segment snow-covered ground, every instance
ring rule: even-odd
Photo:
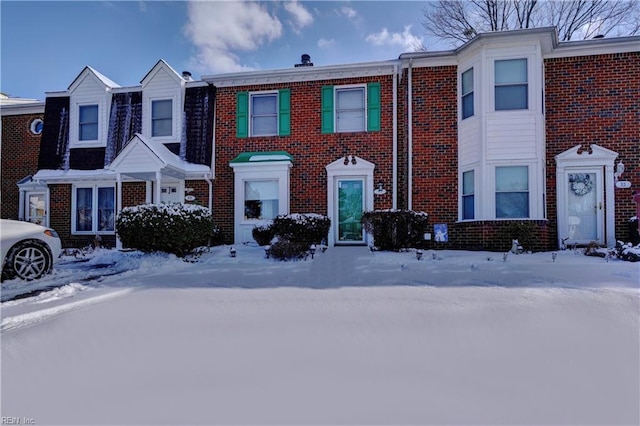
[[[554,262],[551,253],[509,255],[504,262],[502,253],[455,251],[425,251],[422,261],[413,252],[395,253],[370,252],[364,247],[332,248],[305,261],[277,262],[266,258],[260,247],[237,246],[237,258],[230,257],[228,247],[220,246],[189,263],[170,255],[101,250],[85,259],[66,258],[49,277],[27,284],[14,280],[3,283],[1,416],[46,424],[640,424],[640,264],[560,252]],[[46,289],[18,299],[16,295]]]

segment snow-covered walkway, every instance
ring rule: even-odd
[[[110,299],[76,306],[38,321],[6,329],[2,334],[2,416],[25,416],[41,424],[576,424],[638,424],[640,420],[640,315],[637,264],[560,253],[555,263],[549,253],[514,256],[503,262],[501,253],[437,251],[417,262],[414,253],[371,253],[363,247],[335,248],[306,261],[273,262],[257,247],[238,247],[238,257],[230,258],[222,246],[191,264],[169,257],[141,256],[138,268],[101,281],[95,288],[80,289],[64,303],[60,294],[56,307],[101,295]],[[18,312],[34,315],[55,301],[43,294],[39,304],[30,300],[3,303],[3,322]]]

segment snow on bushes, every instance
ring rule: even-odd
[[[273,222],[269,220],[265,220],[259,222],[255,224],[252,230],[252,236],[260,246],[264,246],[270,244],[275,235],[273,229]]]
[[[116,222],[117,233],[124,246],[147,252],[161,251],[174,254],[182,257],[197,247],[207,245],[213,231],[213,221],[210,209],[193,204],[173,203],[171,204],[149,204],[124,208],[118,215]]]
[[[313,213],[300,214],[300,213],[285,215],[280,215],[275,218],[272,223],[260,223],[256,225],[252,231],[252,235],[260,245],[267,245],[274,237],[278,240],[271,245],[270,250],[273,257],[280,260],[295,259],[305,258],[311,244],[320,244],[323,240],[326,242],[331,223],[330,219],[326,216]]]

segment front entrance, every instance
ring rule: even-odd
[[[181,197],[179,191],[179,185],[162,185],[161,188],[160,202],[168,204],[173,203],[182,202]]]
[[[364,234],[361,220],[365,205],[365,197],[364,190],[365,178],[353,179],[355,178],[342,179],[338,178],[336,181],[336,190],[337,198],[336,203],[337,213],[334,217],[338,217],[338,226],[334,228],[336,233],[335,240],[337,244],[364,244]]]
[[[587,244],[594,241],[600,244],[604,244],[604,204],[603,173],[601,169],[567,169],[564,178],[567,200],[564,211],[565,225],[560,235],[569,244]]]
[[[25,199],[26,204],[25,209],[25,220],[34,223],[44,225],[46,224],[46,194],[39,192],[27,192]]]
[[[615,247],[615,214],[614,163],[618,153],[594,144],[584,147],[577,145],[555,156],[556,167],[557,214],[558,246],[569,245],[586,245],[593,243],[610,247]]]

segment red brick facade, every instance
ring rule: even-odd
[[[631,181],[632,187],[628,189],[615,188],[615,227],[617,240],[629,241],[628,219],[636,214],[636,206],[632,199],[633,190],[640,190],[640,52],[627,53],[554,59],[545,59],[546,109],[546,134],[548,213],[549,223],[556,224],[557,214],[555,156],[568,149],[580,144],[587,149],[590,144],[595,144],[619,153],[618,159],[625,164],[625,171],[621,179]]]
[[[43,119],[43,113],[36,114],[6,115],[2,116],[1,168],[2,169],[1,190],[0,217],[7,219],[19,219],[19,192],[17,182],[24,178],[37,172],[38,168],[38,156],[40,145],[40,135],[33,134],[30,130],[31,123],[36,119]]]
[[[391,207],[393,124],[392,75],[371,78],[356,78],[271,85],[244,86],[218,89],[216,97],[216,109],[217,113],[215,125],[216,137],[214,197],[213,208],[215,220],[221,227],[225,241],[232,241],[234,218],[234,174],[229,162],[241,152],[286,150],[294,159],[290,177],[290,212],[327,214],[327,175],[325,167],[332,162],[347,155],[355,155],[375,164],[374,182],[383,181],[388,193],[374,198],[375,209]],[[326,85],[360,84],[379,81],[381,85],[381,131],[367,132],[322,134],[321,129],[321,88]],[[236,93],[242,91],[278,90],[285,88],[291,89],[291,136],[284,136],[236,138]]]

